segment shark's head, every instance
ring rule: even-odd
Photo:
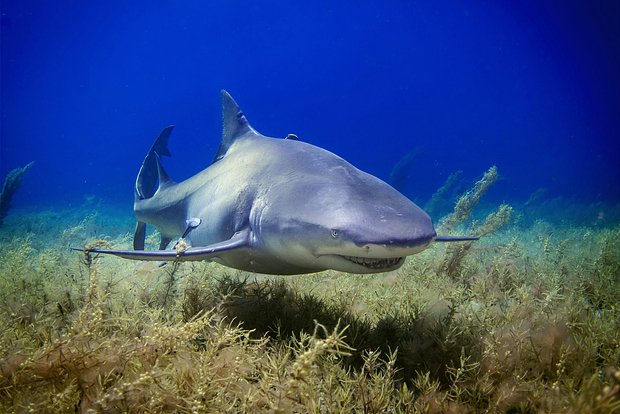
[[[299,177],[294,184],[280,192],[287,196],[271,198],[262,210],[262,237],[283,260],[293,263],[306,263],[310,269],[332,269],[354,273],[372,273],[395,270],[404,263],[405,257],[424,250],[437,236],[429,216],[423,210],[386,183],[342,161],[338,168],[321,170],[322,177],[304,175]],[[287,240],[286,245],[280,245],[279,240]]]

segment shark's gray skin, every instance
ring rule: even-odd
[[[134,209],[138,222],[134,242],[135,250],[114,250],[92,249],[93,253],[111,254],[129,259],[163,261],[211,260],[233,268],[259,273],[288,275],[309,273],[331,269],[354,273],[374,273],[395,270],[404,263],[405,257],[423,251],[434,241],[474,240],[468,237],[437,237],[430,217],[420,208],[385,182],[358,169],[333,153],[299,140],[293,135],[280,139],[263,136],[252,128],[236,103],[226,91],[222,91],[223,125],[222,141],[214,162],[202,172],[180,183],[173,183],[162,167],[160,156],[168,155],[167,142],[172,127],[165,128],[147,155],[137,178]],[[153,225],[161,232],[163,250],[172,238],[183,236],[182,243],[171,250],[143,251],[146,223]],[[155,168],[159,184],[155,192]]]

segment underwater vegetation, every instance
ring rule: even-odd
[[[620,221],[554,225],[541,214],[535,221],[529,217],[555,201],[541,198],[519,206],[481,204],[485,192],[498,178],[497,168],[489,169],[439,222],[439,231],[481,235],[481,240],[457,245],[436,244],[412,257],[397,271],[374,275],[357,275],[330,271],[294,277],[258,276],[203,262],[169,263],[165,266],[73,252],[68,247],[76,244],[131,248],[133,218],[88,209],[65,212],[27,212],[8,215],[0,232],[0,412],[317,412],[362,413],[451,412],[531,413],[535,412],[612,413],[620,411]],[[612,218],[618,208],[595,205],[590,211],[603,211]],[[158,234],[149,234],[147,244],[157,246]]]
[[[422,151],[422,147],[418,146],[407,153],[395,164],[390,173],[389,180],[390,185],[402,193],[405,193],[407,189],[407,184],[411,182],[412,180],[411,174],[416,160]]]
[[[2,190],[0,193],[0,226],[2,226],[4,220],[11,206],[11,201],[14,194],[21,184],[23,176],[32,166],[35,162],[31,162],[23,167],[12,169],[7,175],[3,184]]]

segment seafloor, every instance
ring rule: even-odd
[[[504,212],[495,224],[482,214],[478,221],[442,220],[443,226],[461,233],[484,227],[484,236],[477,242],[450,246],[437,243],[394,272],[374,275],[355,275],[329,271],[303,276],[269,277],[243,273],[212,263],[159,264],[86,255],[69,249],[102,240],[115,248],[130,248],[133,223],[130,209],[119,213],[90,197],[81,208],[64,211],[11,211],[0,230],[0,412],[337,412],[341,413],[428,412],[538,412],[607,413],[620,411],[620,212],[617,206],[583,205],[565,200],[537,200]],[[159,244],[155,233],[148,240],[153,247]]]

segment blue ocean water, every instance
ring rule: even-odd
[[[88,195],[132,209],[134,177],[153,140],[165,125],[176,124],[170,146],[173,157],[165,162],[171,177],[181,181],[209,165],[219,144],[221,125],[219,89],[228,89],[256,129],[267,136],[283,137],[293,132],[303,140],[335,152],[358,167],[387,181],[394,180],[402,192],[422,204],[457,169],[471,181],[496,164],[503,179],[488,196],[495,200],[522,203],[542,187],[549,198],[559,196],[588,203],[596,202],[619,203],[620,195],[620,1],[541,1],[353,2],[229,1],[89,2],[77,1],[1,0],[1,107],[0,178],[16,167],[35,161],[15,199],[16,207],[79,206]]]

